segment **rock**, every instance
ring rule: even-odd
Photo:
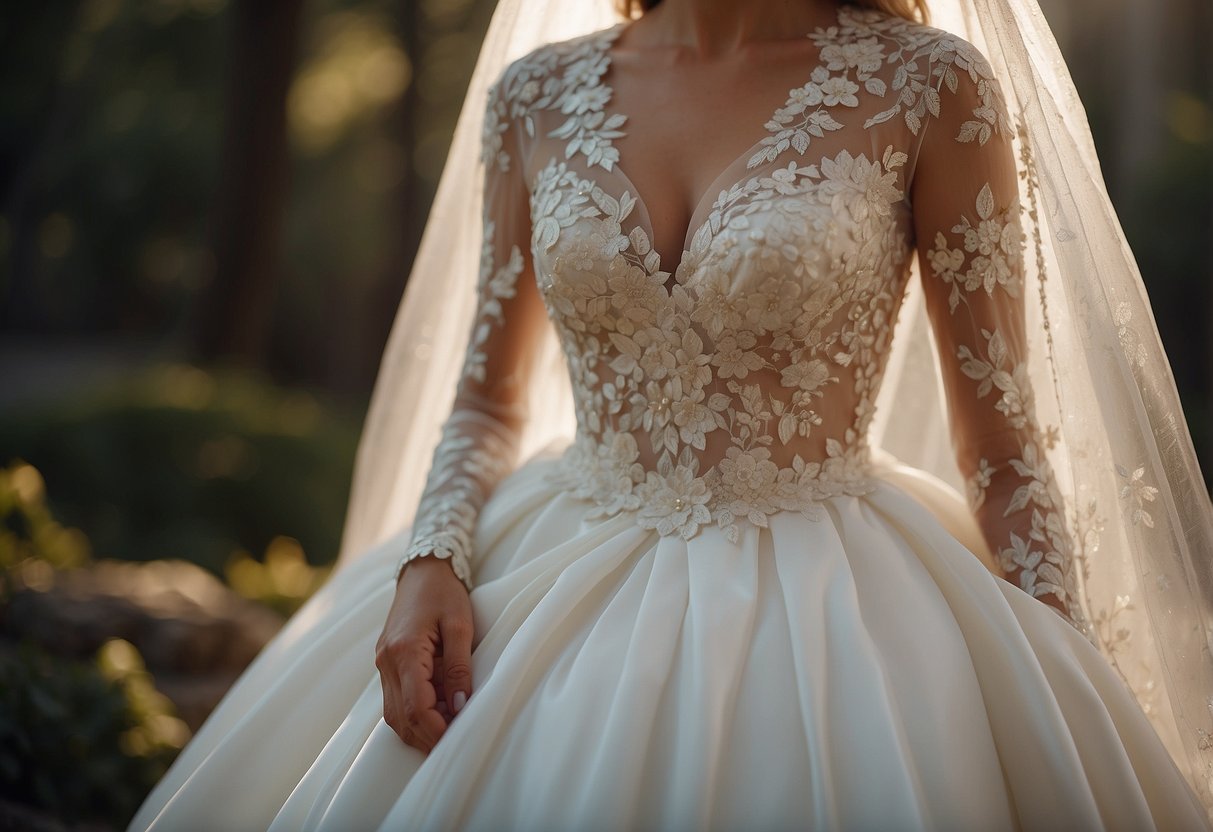
[[[82,568],[55,573],[52,582],[44,588],[18,588],[0,612],[0,636],[17,641],[28,638],[58,655],[89,659],[108,638],[119,637],[131,642],[139,651],[162,692],[173,700],[186,723],[195,730],[238,675],[283,625],[282,617],[264,606],[241,597],[204,569],[180,559],[141,563],[102,559]]]

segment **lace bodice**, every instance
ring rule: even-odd
[[[485,207],[479,306],[455,403],[435,457],[403,563],[426,554],[450,558],[457,574],[471,587],[471,539],[478,510],[501,477],[514,466],[527,377],[534,367],[541,327],[555,326],[572,382],[578,427],[575,439],[550,474],[597,517],[631,512],[640,526],[689,539],[711,527],[736,542],[745,523],[764,527],[774,512],[794,511],[816,519],[823,499],[864,494],[874,486],[866,440],[900,304],[917,255],[945,381],[954,443],[972,509],[1007,578],[1074,621],[1078,615],[1070,544],[1046,455],[1049,437],[1036,423],[1026,371],[1021,288],[1023,244],[1010,122],[987,61],[972,45],[946,32],[880,12],[840,5],[836,25],[809,33],[818,58],[765,124],[754,124],[754,143],[718,177],[693,216],[684,252],[672,262],[655,251],[649,212],[617,146],[636,117],[612,107],[611,47],[627,23],[539,49],[512,63],[490,91],[484,127]]]

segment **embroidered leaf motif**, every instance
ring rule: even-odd
[[[823,503],[874,489],[866,443],[915,244],[949,394],[959,462],[977,521],[1012,583],[1076,621],[1080,616],[1068,529],[1046,451],[1055,444],[1036,424],[1020,314],[1023,246],[1017,194],[1005,186],[1011,134],[999,87],[982,55],[960,39],[894,16],[841,4],[836,25],[811,34],[821,61],[766,121],[740,180],[723,187],[676,263],[662,264],[633,186],[625,187],[617,141],[630,123],[604,82],[614,30],[542,48],[515,63],[492,95],[483,133],[484,166],[524,186],[532,224],[518,222],[518,201],[486,201],[487,217],[499,229],[482,262],[482,286],[461,388],[468,396],[525,374],[508,322],[527,285],[518,279],[529,263],[568,366],[578,431],[550,475],[595,518],[631,511],[641,527],[688,541],[712,524],[734,544],[782,510],[824,520]],[[513,433],[484,421],[465,397],[427,483],[418,549],[448,552],[467,566],[474,519],[490,484],[513,460]],[[943,196],[908,200],[912,161],[927,141],[948,142],[955,151]],[[1122,475],[1124,508],[1143,529],[1150,527],[1151,488],[1126,467]],[[1125,347],[1135,345],[1126,319]]]
[[[987,221],[994,213],[994,200],[992,192],[988,183],[986,183],[979,192],[976,202],[977,211],[980,218]]]

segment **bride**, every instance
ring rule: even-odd
[[[1108,203],[1080,104],[1034,0],[786,0],[629,2],[614,23],[592,1],[502,0],[488,35],[367,420],[339,569],[242,676],[142,807],[131,828],[364,829],[1209,829],[1213,761],[1213,672],[1209,650],[1213,519],[1136,268]]]

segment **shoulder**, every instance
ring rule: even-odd
[[[917,63],[957,62],[965,68],[989,68],[989,62],[976,46],[955,33],[881,10],[845,4],[839,10],[837,25],[820,31],[813,37],[823,44],[823,52],[831,48],[834,55],[853,51],[858,47],[870,47],[889,64],[895,66]]]
[[[563,90],[578,79],[601,74],[605,69],[607,48],[617,29],[616,25],[567,39],[542,44],[507,64],[490,87],[490,99],[501,102],[514,117],[552,105]]]
[[[958,34],[878,10],[847,6],[839,13],[839,25],[817,33],[823,56],[831,69],[866,60],[876,90],[889,104],[869,120],[867,126],[895,119],[902,120],[913,135],[921,137],[925,125],[934,120],[947,123],[943,130],[963,142],[976,141],[984,145],[992,135],[1010,135],[1012,129],[1003,92],[990,61],[977,46]]]
[[[592,85],[606,71],[608,46],[622,24],[611,26],[571,38],[542,44],[508,63],[489,86],[484,125],[483,159],[487,163],[495,159],[501,171],[508,168],[510,156],[505,136],[514,128],[516,146],[520,147],[537,137],[536,121],[540,111],[562,109],[570,92],[588,83]]]

